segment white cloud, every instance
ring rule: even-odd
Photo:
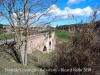
[[[86,0],[68,0],[67,5],[78,4]]]
[[[82,17],[80,16],[90,16],[90,13],[94,12],[93,11],[88,5],[87,7],[82,9],[82,8],[71,9],[69,10],[71,14],[72,14],[78,17],[78,16]]]
[[[48,10],[51,8],[52,8],[49,12],[45,17],[52,17],[57,16],[63,19],[64,18],[68,18],[68,16],[70,16],[74,15],[76,17],[89,16],[90,16],[90,15],[93,11],[91,7],[87,6],[86,8],[80,8],[72,9],[68,7],[65,7],[64,10],[62,10],[55,5],[52,5]]]
[[[97,14],[100,14],[100,11],[98,11]]]
[[[55,5],[54,4],[49,8],[48,7],[47,11],[50,10],[46,16],[51,16],[49,17],[57,16],[61,14],[61,12],[60,8],[59,8]]]
[[[57,17],[58,19],[67,19],[69,17],[72,18],[72,14],[74,17],[87,17],[90,16],[92,12],[93,13],[93,9],[90,7],[88,6],[84,8],[75,8],[75,9],[73,9],[69,7],[65,7],[62,11],[60,8],[53,4],[53,5],[51,5],[51,7],[49,8],[44,13],[46,13],[48,10],[50,10],[49,12],[47,13],[47,15],[45,15],[40,18],[40,20],[48,19],[49,18],[49,19],[52,19],[52,18]],[[29,21],[31,23],[38,19],[40,15],[42,15],[43,13],[38,12],[38,13],[34,14],[34,17]],[[29,13],[29,16],[31,17],[33,14],[32,13]],[[97,14],[100,14],[100,11],[97,12]],[[15,16],[16,19],[16,14],[13,14]],[[28,16],[28,13],[27,13]],[[51,9],[51,10],[50,9]],[[23,16],[22,17],[23,17]]]

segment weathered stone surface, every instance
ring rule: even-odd
[[[49,52],[52,52],[55,49],[55,33],[53,32],[51,33],[51,35],[49,35],[49,33],[45,33],[40,35],[36,35],[36,36],[31,37],[28,39],[28,48],[27,48],[28,53],[32,53],[33,51],[38,50],[42,51],[42,52],[48,52],[49,53]],[[50,37],[49,37],[50,36]]]

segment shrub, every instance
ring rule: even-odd
[[[100,26],[99,26],[93,21],[92,20],[89,24],[85,25],[83,29],[81,29],[83,30],[79,32],[79,31],[76,30],[78,29],[73,28],[73,31],[72,29],[70,33],[71,41],[71,42],[68,46],[68,43],[63,43],[57,44],[56,51],[57,51],[57,55],[53,57],[53,64],[52,68],[58,69],[57,70],[57,72],[49,72],[49,74],[54,75],[94,75],[99,73],[100,71],[100,58],[99,60],[100,56],[100,34],[99,36],[100,30],[99,32],[100,27]],[[61,71],[62,67],[63,69],[67,69],[67,70],[72,68],[73,69],[78,69],[76,68],[82,69],[82,71],[76,72],[75,70],[71,71]],[[78,33],[82,34],[78,36],[77,33]]]

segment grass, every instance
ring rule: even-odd
[[[70,36],[69,36],[68,32],[64,32],[56,31],[55,33],[57,37],[62,39],[69,40],[70,40]]]
[[[35,58],[35,62],[36,61],[39,63],[41,67],[50,66],[52,64],[51,60],[52,62],[52,58],[56,53],[53,52],[49,53],[43,53],[37,50],[33,52],[33,57]]]
[[[5,34],[5,38],[10,39],[14,37],[14,34]],[[4,38],[4,34],[0,34],[0,40],[3,40]]]
[[[50,60],[52,56],[54,53],[49,53],[51,54],[45,53],[43,53],[39,51],[35,51],[31,54],[28,54],[28,62],[27,66],[23,66],[21,63],[17,63],[13,58],[14,57],[12,57],[8,54],[5,52],[4,51],[3,47],[1,47],[0,50],[0,75],[46,75],[48,74],[44,71],[40,71],[41,68],[42,70],[42,66],[46,66],[50,64],[51,60]],[[11,71],[11,69],[15,69],[14,70],[18,69],[27,70],[32,70],[28,72],[27,72],[21,71],[23,72],[20,71],[16,72],[18,71],[13,72],[15,71]],[[9,71],[6,71],[6,69],[9,69]],[[39,59],[39,64],[38,61],[38,57]]]

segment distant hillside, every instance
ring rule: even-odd
[[[3,24],[0,24],[0,29],[2,29],[3,28]]]
[[[90,23],[83,23],[85,24],[78,23],[80,24],[76,24],[64,25],[56,26],[56,29],[61,30],[68,30],[69,26],[70,28],[77,27],[75,28],[80,27],[78,28],[83,27],[88,24]],[[95,24],[97,28],[100,27],[100,20],[98,21],[96,21]]]

